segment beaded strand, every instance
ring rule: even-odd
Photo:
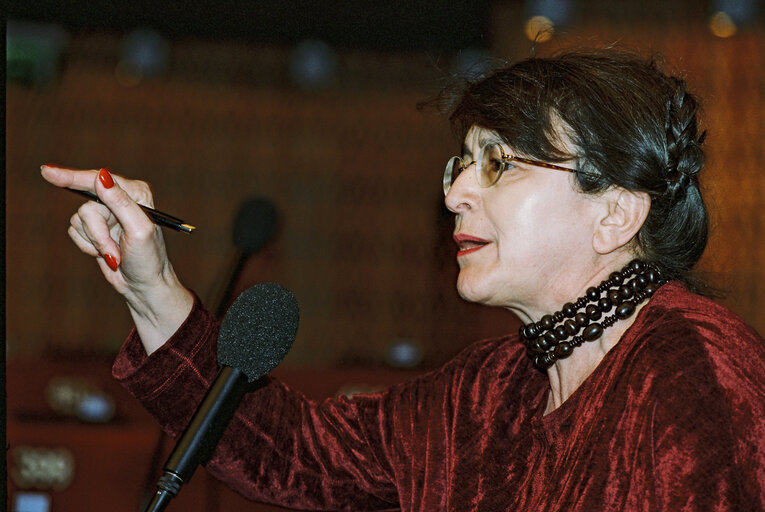
[[[570,356],[574,349],[586,341],[594,341],[601,337],[605,329],[611,326],[619,320],[627,319],[634,314],[638,305],[649,299],[658,288],[666,282],[657,269],[651,265],[636,259],[631,262],[620,271],[614,272],[605,280],[597,286],[588,288],[585,294],[574,302],[567,303],[557,312],[543,316],[538,322],[532,322],[521,327],[519,332],[526,345],[528,355],[538,369],[545,370],[553,365],[555,361]],[[614,313],[597,323],[600,318],[613,309]]]

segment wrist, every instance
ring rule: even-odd
[[[182,285],[170,267],[169,272],[150,287],[132,291],[124,295],[130,313],[137,331],[148,354],[160,347],[172,336],[186,319],[194,304],[194,295]]]

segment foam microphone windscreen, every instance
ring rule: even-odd
[[[256,198],[247,199],[240,207],[235,218],[233,230],[233,240],[236,248],[246,255],[257,251],[273,238],[276,233],[279,222],[278,213],[273,203],[263,198]]]
[[[296,336],[299,320],[299,309],[296,299],[290,291],[275,283],[261,283],[246,290],[234,301],[223,319],[218,338],[218,362],[222,365],[230,366],[243,372],[251,383],[266,374],[279,364],[288,352]]]

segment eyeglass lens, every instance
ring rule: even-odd
[[[488,187],[495,184],[504,170],[506,164],[503,159],[504,154],[500,145],[495,143],[491,143],[483,147],[479,156],[479,162],[477,172],[477,176],[481,187]]]
[[[460,157],[455,156],[450,158],[447,163],[443,179],[443,190],[445,195],[447,194],[455,180],[464,169],[465,165]]]
[[[488,187],[494,184],[498,180],[506,165],[503,159],[504,154],[500,145],[495,143],[491,143],[483,147],[479,155],[479,159],[476,163],[476,176],[481,187]],[[461,157],[454,156],[447,163],[443,180],[443,185],[444,193],[446,194],[463,170],[473,162],[466,162]]]

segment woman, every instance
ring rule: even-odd
[[[697,132],[697,104],[682,80],[664,75],[655,64],[611,49],[524,60],[469,85],[457,95],[450,119],[464,143],[461,156],[450,159],[443,179],[447,207],[455,214],[459,294],[468,300],[513,310],[526,324],[519,333],[474,344],[441,369],[379,393],[313,403],[276,380],[245,399],[207,468],[250,499],[317,510],[757,510],[765,506],[765,416],[762,338],[732,313],[698,294],[690,272],[706,245],[707,215],[698,185],[704,135]],[[181,285],[166,257],[160,232],[135,203],[152,204],[147,185],[113,176],[106,171],[72,171],[43,167],[43,177],[57,185],[94,190],[106,206],[88,202],[73,216],[70,236],[82,251],[96,257],[107,280],[125,297],[136,326],[115,362],[114,373],[172,435],[180,433],[215,374],[216,321],[195,296]]]

